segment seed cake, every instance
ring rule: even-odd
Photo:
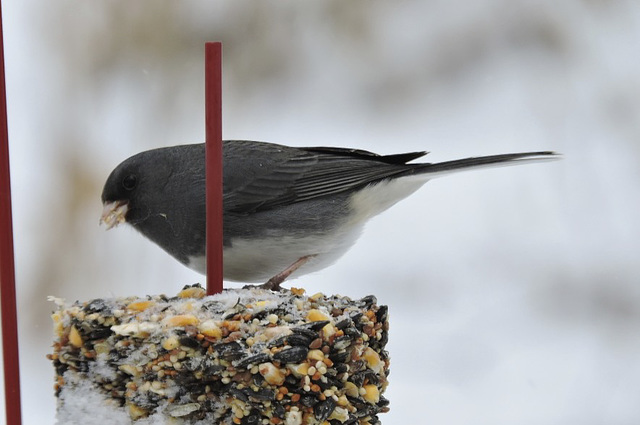
[[[388,401],[383,397],[389,369],[389,358],[385,348],[388,338],[388,309],[371,296],[356,300],[341,296],[305,295],[303,290],[294,289],[277,293],[259,289],[227,289],[221,294],[208,297],[199,285],[185,287],[176,297],[158,296],[100,299],[68,305],[58,299],[53,318],[56,337],[53,353],[49,355],[56,372],[55,390],[58,397],[58,424],[98,424],[101,408],[112,423],[161,424],[331,425],[346,424],[369,425],[380,424],[378,414],[388,411]]]

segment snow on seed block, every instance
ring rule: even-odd
[[[67,305],[59,299],[53,317],[56,339],[50,356],[56,372],[55,390],[58,398],[57,420],[59,424],[162,424],[240,424],[329,425],[346,424],[373,425],[379,423],[378,414],[388,411],[388,401],[382,396],[387,384],[389,360],[385,347],[388,337],[388,307],[378,305],[374,295],[355,300],[343,296],[305,295],[303,290],[294,289],[277,293],[260,289],[227,289],[221,294],[208,297],[198,285],[184,288],[176,297],[158,296],[100,299]]]

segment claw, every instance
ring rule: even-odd
[[[300,258],[284,270],[271,278],[265,283],[259,286],[264,289],[268,289],[274,291],[280,291],[281,289],[280,284],[286,279],[294,272],[308,261],[316,255],[313,254],[311,255],[307,255]]]

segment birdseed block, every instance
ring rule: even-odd
[[[389,358],[385,348],[388,338],[388,308],[378,305],[373,295],[355,301],[343,296],[307,295],[299,289],[277,293],[257,288],[225,290],[222,294],[207,296],[199,285],[185,287],[176,297],[158,296],[100,299],[67,305],[56,298],[57,310],[52,314],[56,337],[50,356],[56,372],[55,389],[58,400],[57,424],[154,424],[336,425],[340,424],[369,425],[380,424],[378,414],[388,411],[388,402],[382,395],[387,386]]]

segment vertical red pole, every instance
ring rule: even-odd
[[[2,319],[2,337],[4,368],[4,381],[6,416],[6,425],[21,425],[21,410],[19,364],[15,278],[12,223],[10,178],[9,161],[7,113],[5,78],[3,33],[1,3],[0,4],[0,284],[1,288],[0,295]]]
[[[206,149],[206,238],[207,295],[223,292],[223,247],[222,166],[222,42],[206,42],[205,47],[205,93]]]

